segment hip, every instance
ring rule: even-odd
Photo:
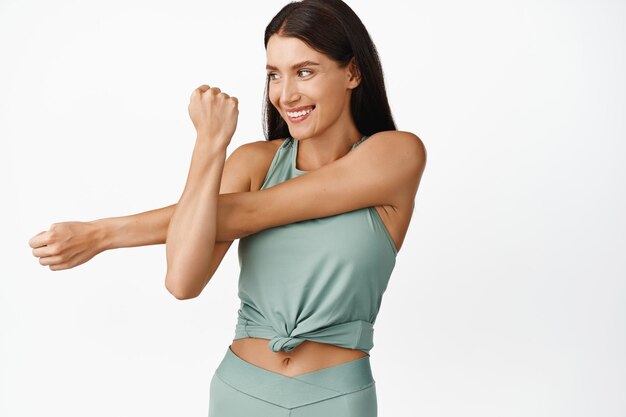
[[[377,417],[377,400],[375,383],[370,366],[369,355],[337,365],[291,377],[267,370],[249,363],[236,355],[229,346],[211,381],[209,404],[209,417],[317,417],[322,416],[345,417]]]

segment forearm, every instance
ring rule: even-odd
[[[167,230],[173,213],[176,207],[176,204],[132,215],[99,219],[91,222],[99,227],[100,232],[99,243],[103,250],[159,244],[163,244],[166,242]]]
[[[94,242],[102,251],[112,249],[160,244],[165,244],[171,219],[178,205],[176,203],[164,207],[130,215],[105,218],[94,220],[89,222],[97,226],[97,231],[94,235]],[[232,241],[244,237],[261,230],[259,222],[254,219],[255,208],[259,203],[259,195],[255,192],[237,192],[218,195],[216,242]]]
[[[177,203],[164,207],[131,215],[98,219],[90,222],[98,227],[97,240],[96,244],[103,250],[161,244],[165,244],[171,218],[178,204]],[[219,194],[218,203],[217,228],[216,242],[225,241],[232,241],[250,234],[250,211],[253,206],[253,200],[242,195],[246,193]]]
[[[208,261],[213,252],[217,235],[217,217],[219,192],[222,174],[226,157],[226,147],[213,146],[213,143],[221,143],[216,140],[198,137],[193,151],[191,164],[185,188],[171,218],[166,237],[166,250],[167,266],[166,285],[167,289],[178,297],[187,297],[187,294],[195,294],[200,292],[204,286],[210,265]]]

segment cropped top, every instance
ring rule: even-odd
[[[239,239],[238,250],[240,270],[238,293],[241,302],[238,314],[234,340],[248,337],[267,338],[270,349],[275,352],[292,350],[305,340],[309,340],[369,352],[373,345],[373,327],[396,260],[397,249],[375,207],[367,207],[349,212],[272,227]],[[298,141],[290,136],[279,146],[260,189],[265,189],[307,172],[296,168]],[[369,136],[363,136],[350,150],[354,148]]]

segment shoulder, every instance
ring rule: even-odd
[[[248,162],[252,162],[260,157],[269,155],[270,154],[274,155],[274,154],[286,139],[282,138],[283,139],[263,140],[259,140],[242,144],[233,151],[233,154],[237,153],[239,158],[249,159]]]
[[[427,154],[425,146],[423,142],[418,136],[411,132],[394,130],[396,131],[384,131],[378,132],[372,135],[359,146],[357,148],[362,148],[362,152],[367,152],[373,158],[382,158],[388,167],[393,167],[394,169],[403,170],[413,176],[417,175],[420,176],[425,167],[427,159]]]
[[[405,154],[411,157],[417,163],[425,163],[427,154],[425,146],[423,142],[418,136],[413,133],[405,131],[396,131],[384,131],[373,134],[364,143],[370,142],[372,149],[376,147],[376,150],[384,150],[387,152]]]
[[[250,179],[250,191],[257,191],[260,187],[263,180],[275,155],[279,148],[287,138],[281,138],[270,140],[259,140],[242,144],[234,150],[229,158],[234,160],[233,163],[245,170]]]

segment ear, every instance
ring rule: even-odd
[[[353,89],[359,85],[361,81],[361,73],[354,56],[349,63],[348,68],[347,74],[348,80],[348,88]]]

